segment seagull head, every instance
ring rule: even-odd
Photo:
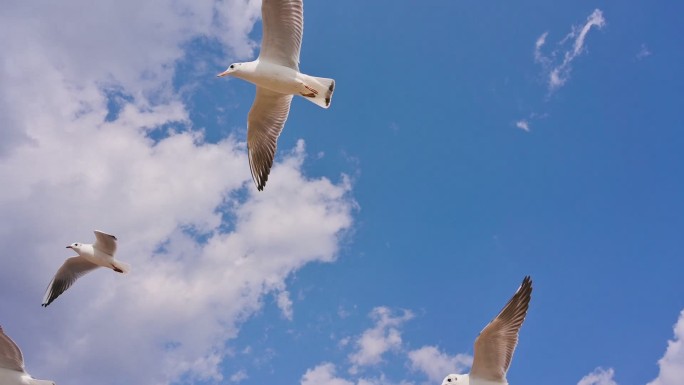
[[[65,247],[73,250],[77,252],[79,251],[82,245],[81,243],[74,243]]]
[[[218,74],[217,77],[222,77],[230,75],[235,72],[238,71],[242,63],[234,63],[230,65],[225,71]]]
[[[466,381],[468,375],[450,374],[449,375],[445,377],[442,383],[442,385],[456,385],[463,384],[467,385],[470,381]]]

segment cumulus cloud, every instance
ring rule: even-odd
[[[536,62],[540,64],[544,70],[549,90],[551,93],[562,86],[569,80],[572,69],[572,63],[584,50],[586,36],[592,28],[602,29],[606,24],[602,11],[596,8],[588,17],[584,25],[578,26],[573,26],[571,32],[567,35],[558,43],[558,47],[552,51],[550,55],[544,55],[542,51],[549,32],[545,32],[535,41],[534,57]]]
[[[33,374],[68,384],[168,384],[179,380],[220,381],[224,376],[219,367],[228,352],[228,341],[239,333],[241,324],[259,309],[266,294],[286,292],[285,280],[292,272],[313,261],[334,262],[341,238],[351,226],[354,204],[348,177],[308,179],[301,171],[307,153],[302,141],[275,163],[267,191],[256,193],[251,183],[243,139],[232,136],[208,143],[173,83],[176,63],[186,55],[185,45],[197,38],[215,43],[221,56],[250,56],[255,45],[248,36],[259,13],[260,1],[210,0],[143,3],[131,0],[92,2],[81,0],[36,3],[11,0],[0,5],[0,35],[19,37],[0,40],[3,56],[0,68],[0,178],[13,186],[0,190],[0,247],[9,251],[0,270],[0,306],[6,310],[0,323],[21,343]],[[63,246],[76,241],[92,242],[94,228],[113,233],[120,239],[118,257],[134,266],[131,275],[121,276],[102,270],[87,274],[46,310],[39,306],[43,290],[68,253]],[[288,296],[278,301],[283,313],[288,314]],[[208,53],[196,62],[218,60]]]
[[[684,376],[684,309],[680,314],[678,321],[674,326],[674,339],[669,341],[665,354],[658,362],[660,368],[658,377],[647,385],[671,385],[680,384]]]
[[[465,373],[468,368],[472,365],[472,356],[465,354],[458,354],[451,356],[440,351],[437,347],[431,346],[425,346],[407,353],[413,370],[417,370],[423,372],[428,377],[430,381],[437,383],[441,382],[445,376],[451,373]]]
[[[382,356],[389,351],[396,351],[401,347],[402,341],[401,332],[399,328],[403,323],[413,318],[413,313],[407,310],[402,310],[401,314],[395,315],[388,307],[375,307],[369,316],[374,320],[375,324],[372,328],[365,330],[355,342],[356,351],[349,355],[349,360],[353,365],[350,369],[351,374],[357,373],[360,367],[378,364],[382,361]]]
[[[324,363],[320,364],[312,369],[307,370],[300,381],[301,385],[319,385],[323,384],[330,385],[354,385],[354,382],[336,376],[336,368],[334,364],[325,361]]]
[[[577,385],[618,385],[613,379],[614,372],[612,368],[606,369],[600,368],[596,368],[593,372],[585,376],[579,381]]]

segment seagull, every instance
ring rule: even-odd
[[[260,55],[255,61],[232,64],[217,77],[232,76],[251,82],[256,85],[256,96],[248,116],[248,132],[247,136],[248,156],[252,176],[258,190],[262,191],[268,178],[273,162],[279,136],[287,119],[293,95],[299,95],[327,110],[330,105],[335,83],[333,79],[310,76],[299,72],[299,61],[303,27],[303,0],[262,0],[262,18],[263,34]]]
[[[55,382],[47,380],[37,380],[32,378],[25,370],[23,356],[21,351],[14,341],[8,336],[5,333],[0,325],[0,384],[5,385],[56,385]]]
[[[531,297],[532,287],[532,279],[526,275],[517,291],[500,312],[479,334],[475,341],[473,363],[469,374],[450,374],[443,380],[442,385],[508,385],[506,374],[510,365],[515,348],[517,344],[519,331],[525,319]]]
[[[117,246],[116,242],[117,238],[113,235],[105,233],[95,229],[96,242],[92,244],[74,243],[66,247],[75,251],[79,255],[67,259],[57,272],[49,285],[41,306],[46,307],[65,291],[81,276],[101,266],[109,268],[119,273],[128,273],[130,266],[114,258]]]

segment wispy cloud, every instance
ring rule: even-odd
[[[520,120],[515,123],[516,127],[524,131],[529,132],[530,130],[530,126],[528,120],[523,119],[521,120]]]
[[[546,43],[548,32],[544,32],[535,42],[534,57],[536,62],[542,65],[547,81],[549,91],[553,92],[562,86],[569,80],[572,69],[572,62],[585,51],[585,40],[590,30],[594,27],[600,29],[604,27],[606,23],[601,10],[595,9],[588,17],[584,25],[573,26],[571,32],[564,37],[557,45],[558,47],[553,50],[550,55],[544,55],[542,50]]]
[[[292,300],[291,300],[289,291],[283,290],[278,293],[277,298],[277,305],[280,310],[285,318],[291,321],[293,318]]]
[[[243,381],[249,377],[247,373],[244,369],[243,369],[236,372],[229,377],[230,381],[234,383],[238,383]]]
[[[579,381],[577,385],[617,385],[617,383],[613,380],[614,372],[613,368],[606,369],[600,368],[596,368],[593,372],[585,376]]]
[[[652,55],[652,53],[646,45],[647,44],[642,44],[639,51],[636,55],[636,57],[639,61],[640,60]]]

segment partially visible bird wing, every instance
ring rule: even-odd
[[[470,377],[493,381],[505,381],[507,371],[510,365],[514,351],[518,341],[518,336],[520,328],[525,319],[531,297],[532,287],[531,277],[526,276],[521,285],[499,314],[483,329],[475,341],[473,362],[470,373]]]
[[[67,259],[57,272],[47,289],[42,306],[46,307],[65,291],[81,276],[95,269],[99,266],[80,256],[76,256]]]
[[[93,244],[94,248],[98,249],[103,252],[112,256],[113,256],[116,251],[117,245],[117,239],[114,235],[108,234],[98,230],[94,231],[96,238],[96,242]]]
[[[264,189],[274,158],[277,145],[277,139],[281,132],[288,117],[292,95],[281,94],[261,87],[257,87],[255,100],[248,115],[248,154],[251,173],[259,191]]]
[[[5,334],[1,326],[0,327],[0,368],[23,372],[24,372],[24,362],[22,352],[13,340]]]
[[[259,57],[271,62],[297,70],[298,68],[303,30],[303,4],[302,0],[262,0],[262,17],[263,33],[261,51]]]

